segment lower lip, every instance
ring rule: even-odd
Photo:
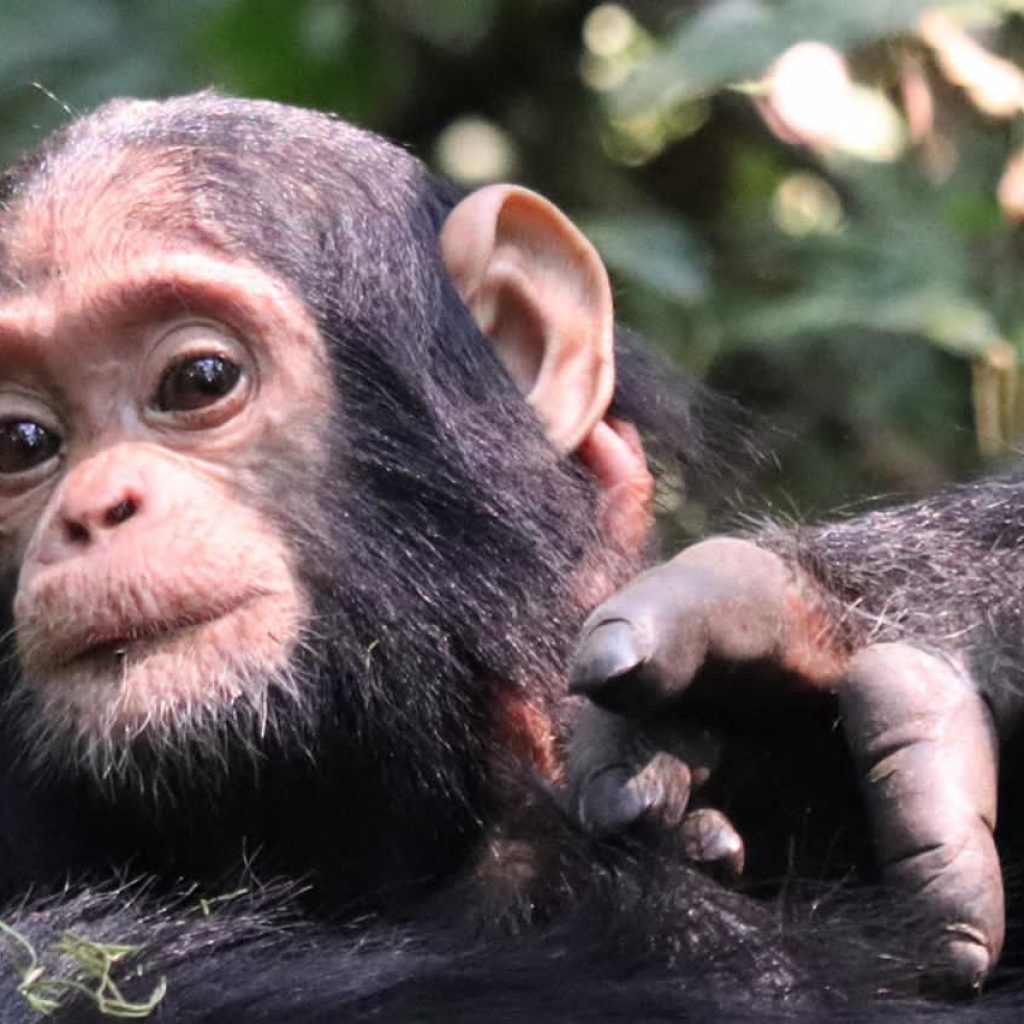
[[[93,644],[70,657],[65,663],[69,666],[92,661],[111,660],[122,661],[133,651],[140,647],[162,645],[217,622],[236,611],[246,603],[244,601],[233,607],[209,616],[178,625],[171,625],[149,634],[132,637],[114,638]]]

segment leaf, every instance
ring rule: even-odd
[[[583,218],[580,222],[584,231],[600,252],[610,269],[663,296],[682,305],[691,305],[704,297],[708,289],[707,276],[694,239],[678,220],[654,212],[619,216]]]
[[[979,358],[1003,337],[989,312],[968,298],[940,289],[922,288],[914,293],[886,298],[848,291],[806,291],[794,298],[757,306],[730,320],[729,327],[735,338],[796,342],[806,338],[849,331],[866,330],[918,336],[961,357]]]
[[[663,103],[677,103],[699,98],[727,84],[759,77],[779,54],[801,40],[817,40],[844,49],[869,42],[909,29],[923,10],[934,5],[926,0],[861,0],[842,2],[835,0],[786,0],[771,7],[753,0],[729,0],[711,6],[684,22],[617,93],[615,103],[624,114],[635,113]]]

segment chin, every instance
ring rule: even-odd
[[[28,761],[37,767],[85,774],[107,783],[125,779],[140,769],[140,756],[195,762],[223,758],[225,742],[245,736],[250,745],[270,730],[271,707],[283,697],[289,705],[302,702],[302,689],[290,666],[308,610],[292,593],[258,596],[211,620],[139,639],[108,641],[86,650],[61,665],[24,672],[12,710],[26,719]]]

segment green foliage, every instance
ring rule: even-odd
[[[656,213],[637,212],[632,214],[613,217],[594,216],[577,218],[581,227],[600,250],[609,270],[630,276],[637,284],[669,300],[685,305],[691,305],[707,296],[709,283],[700,261],[699,250],[691,234],[678,219]]]
[[[8,941],[8,955],[19,978],[18,991],[33,1010],[43,1016],[53,1013],[75,995],[84,996],[100,1013],[113,1019],[145,1019],[153,1013],[166,994],[166,983],[162,978],[145,1000],[132,1000],[125,997],[112,975],[116,967],[139,951],[136,946],[98,942],[67,931],[45,957],[41,957],[29,939],[4,922],[0,921],[0,932]]]
[[[973,0],[942,8],[955,33],[974,32],[967,65],[920,28],[919,16],[939,10],[926,0],[668,0],[600,5],[591,0],[141,0],[7,0],[0,8],[0,155],[10,157],[74,112],[116,94],[157,95],[209,86],[328,108],[394,136],[457,178],[466,137],[448,131],[466,117],[497,132],[506,172],[547,193],[578,216],[610,264],[621,314],[676,358],[762,410],[780,425],[781,476],[762,481],[771,500],[804,513],[882,491],[916,492],[973,469],[979,456],[1012,449],[1024,433],[1017,368],[1024,344],[1022,253],[1011,189],[998,191],[1022,142],[1022,103],[999,106],[987,91],[996,83],[1011,90],[1024,43],[1021,0]],[[805,40],[822,44],[796,89],[779,87],[775,61]],[[818,96],[831,108],[799,107]]]
[[[861,0],[845,3],[834,0],[790,0],[772,5],[735,0],[710,5],[668,34],[657,55],[646,63],[621,92],[618,99],[624,108],[635,109],[666,101],[676,103],[706,95],[724,87],[759,76],[776,57],[793,44],[810,39],[833,44],[842,49],[873,42],[889,34],[906,30],[929,4],[928,0]]]

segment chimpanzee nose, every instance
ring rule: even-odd
[[[75,467],[69,474],[41,524],[38,549],[32,554],[44,563],[53,563],[85,553],[89,548],[108,539],[113,531],[144,513],[152,495],[152,483],[144,470],[144,462],[130,447],[99,454]]]
[[[79,509],[72,512],[62,511],[61,520],[66,540],[73,544],[85,545],[94,541],[105,531],[112,529],[134,517],[140,509],[141,503],[139,497],[133,494],[126,494],[125,496],[108,504],[106,500],[101,501],[98,506]]]

